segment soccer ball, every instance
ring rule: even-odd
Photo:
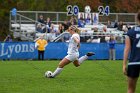
[[[91,10],[90,6],[85,6],[85,13],[90,13],[91,11]]]
[[[48,78],[52,77],[52,72],[51,71],[47,71],[46,73],[45,71],[45,77],[49,77]]]

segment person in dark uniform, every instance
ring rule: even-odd
[[[128,81],[127,79],[128,83],[128,86],[127,93],[135,93],[137,81],[140,73],[140,10],[137,15],[138,25],[139,23],[139,25],[131,29],[127,32],[127,35],[125,41],[124,57],[123,60],[123,72],[126,76],[127,74]],[[127,67],[127,59],[130,52],[129,60],[128,65]]]

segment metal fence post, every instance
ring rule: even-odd
[[[135,16],[135,25],[137,25],[137,15],[135,14],[134,18]]]
[[[119,21],[118,18],[118,14],[116,14],[116,21],[118,22]]]
[[[57,11],[56,16],[56,20],[58,25],[59,18],[59,15]]]

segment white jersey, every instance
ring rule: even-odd
[[[75,36],[78,40],[79,39],[80,42],[80,38],[79,34],[76,33],[72,35],[69,41],[68,52],[67,51],[68,55],[73,55],[74,54],[79,55],[78,47],[78,43],[75,42],[74,38]]]

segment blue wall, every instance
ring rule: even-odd
[[[37,59],[38,55],[37,49],[34,48],[34,42],[14,42],[8,43],[8,42],[6,43],[0,43],[0,59],[9,59],[7,58],[12,59]],[[81,56],[90,51],[92,51],[96,53],[96,55],[89,58],[90,59],[107,59],[109,58],[109,54],[108,50],[109,48],[107,43],[81,43],[80,53],[80,57]],[[49,43],[47,47],[46,48],[45,55],[45,59],[62,59],[67,53],[67,51],[68,43]],[[123,58],[123,54],[124,44],[116,44],[116,59],[121,59]]]

